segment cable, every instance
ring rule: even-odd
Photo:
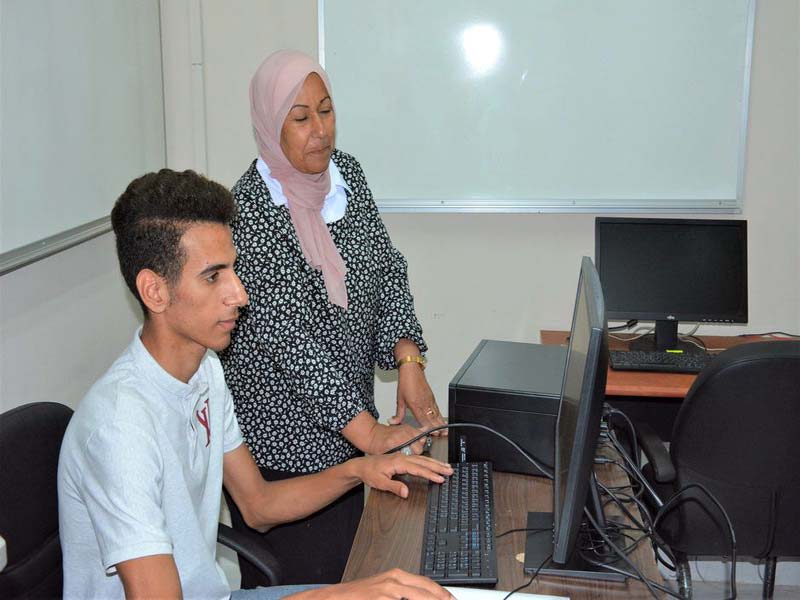
[[[653,597],[658,599],[659,597],[652,582],[647,579],[629,557],[617,547],[607,534],[603,532],[591,514],[588,508],[584,507],[584,512],[594,528],[600,535],[608,546],[612,548],[629,566],[643,583],[647,586]],[[602,562],[600,566],[605,566]]]
[[[800,338],[800,335],[794,334],[789,333],[781,331],[769,331],[771,332],[756,333],[752,333],[740,334],[736,337],[771,337],[782,336],[794,338]]]
[[[652,334],[656,329],[652,327],[640,327],[635,329],[633,333],[634,335],[630,337],[621,337],[609,334],[608,338],[609,337],[621,341],[628,342],[639,339],[648,335]],[[637,331],[643,331],[643,333],[636,335]]]
[[[521,532],[527,532],[536,533],[536,534],[549,531],[553,531],[552,528],[518,528],[516,529],[511,529],[496,535],[495,538],[498,539],[512,533]]]
[[[596,482],[609,496],[633,523],[640,526],[640,530],[644,533],[644,536],[650,539],[657,560],[673,571],[675,571],[675,557],[671,549],[655,530],[653,526],[653,520],[648,509],[640,499],[631,496],[639,508],[643,516],[648,521],[648,525],[645,525],[636,519],[613,493],[600,482]],[[664,553],[672,563],[668,563],[658,555],[659,550]]]
[[[694,327],[688,332],[683,334],[680,334],[686,337],[692,337],[696,333],[700,326],[700,323],[696,323]]]
[[[699,488],[712,500],[726,520],[731,537],[731,580],[732,598],[736,597],[735,575],[736,565],[735,555],[736,549],[735,535],[732,524],[727,514],[722,506],[719,502],[707,488],[698,483],[691,483],[682,488],[671,497],[665,504],[647,484],[645,487],[659,506],[658,512],[653,520],[652,529],[654,540],[656,539],[658,521],[681,500],[680,496],[693,487]],[[619,453],[627,460],[630,460],[616,438],[612,431],[610,439]],[[636,470],[637,477],[641,480],[643,484],[647,483],[641,471]]]
[[[699,483],[689,483],[680,489],[658,510],[653,523],[653,528],[656,528],[661,518],[681,501],[686,500],[680,497],[692,488],[698,488],[716,505],[726,522],[730,534],[731,542],[731,566],[730,570],[731,586],[731,593],[730,600],[735,599],[737,595],[736,586],[736,541],[734,529],[727,513],[721,504],[705,486]]]
[[[609,439],[614,447],[623,459],[633,471],[636,475],[636,479],[640,482],[643,487],[659,508],[663,506],[664,502],[658,495],[655,490],[640,470],[632,464],[633,462],[621,444],[617,439],[615,434],[612,431]]]
[[[650,529],[637,519],[634,516],[624,505],[624,503],[620,502],[610,490],[599,481],[595,482],[619,507],[632,523],[644,531]],[[652,523],[649,513],[645,512],[643,514],[647,515],[649,523]],[[640,511],[643,505],[639,505]]]
[[[590,563],[613,572],[619,573],[626,577],[638,580],[652,587],[680,600],[688,600],[676,592],[652,580],[647,579],[640,575],[625,570],[610,564],[603,563],[599,561],[595,561],[585,556],[585,560]]]
[[[689,343],[707,352],[713,349],[709,349],[705,342],[699,337],[688,334],[679,334],[678,339],[686,343]]]
[[[638,323],[638,319],[630,319],[623,325],[618,326],[608,327],[608,331],[622,331],[628,329],[637,325]]]
[[[551,560],[553,554],[550,554],[542,561],[528,581],[520,586],[514,589],[505,596],[504,596],[503,600],[507,600],[509,598],[514,594],[531,585],[545,564]]]
[[[543,466],[545,463],[539,461],[532,455],[506,436],[491,428],[481,424],[473,423],[451,423],[432,428],[423,432],[407,441],[384,452],[384,454],[390,454],[398,451],[412,444],[418,440],[429,435],[434,432],[441,430],[453,428],[476,428],[488,431],[503,439],[534,465],[534,467],[550,479],[554,478],[552,467],[548,465]]]
[[[604,415],[607,419],[607,415],[619,415],[625,420],[628,425],[633,453],[633,457],[634,464],[638,467],[640,463],[640,455],[635,427],[630,418],[622,411],[613,407],[605,402],[604,404]],[[609,422],[609,429],[613,428]]]

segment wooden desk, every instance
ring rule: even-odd
[[[342,581],[348,581],[376,574],[396,566],[413,573],[419,572],[427,494],[427,483],[416,479],[408,479],[410,495],[404,500],[384,492],[370,491]],[[552,482],[544,478],[504,473],[494,473],[494,481],[496,533],[526,526],[527,512],[532,511],[552,511]],[[573,600],[585,600],[603,598],[645,599],[652,598],[644,584],[634,581],[615,583],[541,576],[524,592],[569,596]],[[508,591],[529,580],[516,556],[524,552],[525,532],[519,532],[502,537],[496,542],[499,582],[495,589]],[[663,584],[649,545],[644,542],[630,557],[646,576]],[[598,472],[599,477],[610,485],[625,485],[628,481],[619,469],[611,465],[599,465]],[[433,455],[446,461],[446,442],[442,439],[436,439],[432,451]]]
[[[623,396],[661,398],[684,398],[696,377],[696,374],[688,374],[636,371],[615,371],[609,367],[606,389],[606,394],[610,396]],[[702,336],[703,340],[709,348],[729,348],[744,343],[764,340],[758,337],[717,336]],[[549,330],[541,330],[540,334],[541,344],[566,345],[567,331]],[[609,337],[609,350],[627,350],[628,343]],[[620,337],[631,337],[631,334],[616,334]]]
[[[663,440],[667,441],[671,439],[673,425],[683,400],[698,375],[661,372],[631,371],[616,371],[609,367],[606,388],[607,399],[610,404],[626,413],[635,422],[643,422],[649,424]],[[766,340],[760,336],[741,337],[737,336],[701,336],[708,348],[720,348],[725,349],[741,344]],[[568,332],[555,330],[540,330],[541,344],[566,345]],[[629,343],[609,337],[609,350],[626,350]],[[629,338],[632,334],[614,334],[618,337]]]

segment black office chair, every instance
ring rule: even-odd
[[[0,415],[0,534],[6,540],[8,563],[0,575],[0,597],[5,600],[26,599],[60,598],[62,594],[62,559],[58,527],[57,472],[59,452],[64,433],[73,411],[64,405],[50,402],[40,402],[17,407]],[[281,572],[277,561],[257,536],[250,537],[220,523],[217,541],[231,548],[261,570],[272,586],[281,582]]]
[[[773,597],[777,557],[800,557],[800,386],[800,341],[773,341],[743,344],[723,352],[697,377],[679,411],[674,425],[669,452],[654,432],[644,424],[637,424],[637,438],[650,463],[643,470],[664,502],[687,484],[698,483],[706,487],[724,507],[732,522],[736,538],[738,555],[765,560],[764,597]],[[676,554],[679,586],[683,595],[692,596],[687,556],[722,556],[730,554],[730,538],[724,517],[696,487],[684,494],[687,499],[665,515],[657,529]]]
[[[58,403],[44,402],[18,407],[0,415],[0,534],[6,539],[8,564],[0,574],[0,598],[60,598],[62,587],[62,559],[58,533],[57,468],[60,445],[73,410]]]

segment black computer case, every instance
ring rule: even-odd
[[[493,428],[511,439],[547,466],[553,468],[555,429],[567,352],[567,347],[491,340],[482,340],[449,384],[449,423],[477,423]],[[448,441],[450,462],[457,462],[460,458],[459,440],[463,436],[466,443],[466,459],[470,461],[491,460],[494,470],[539,475],[544,475],[510,445],[492,433],[474,428],[450,429]]]

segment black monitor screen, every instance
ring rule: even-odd
[[[603,294],[597,273],[590,259],[585,257],[582,264],[570,335],[568,355],[562,390],[562,396],[556,428],[556,449],[554,495],[554,533],[553,562],[564,563],[572,556],[587,499],[598,437],[605,391],[608,355]]]
[[[747,291],[747,241],[746,220],[709,220],[597,218],[595,230],[596,253],[595,260],[603,287],[608,318],[619,320],[628,319],[746,323],[748,314]]]

